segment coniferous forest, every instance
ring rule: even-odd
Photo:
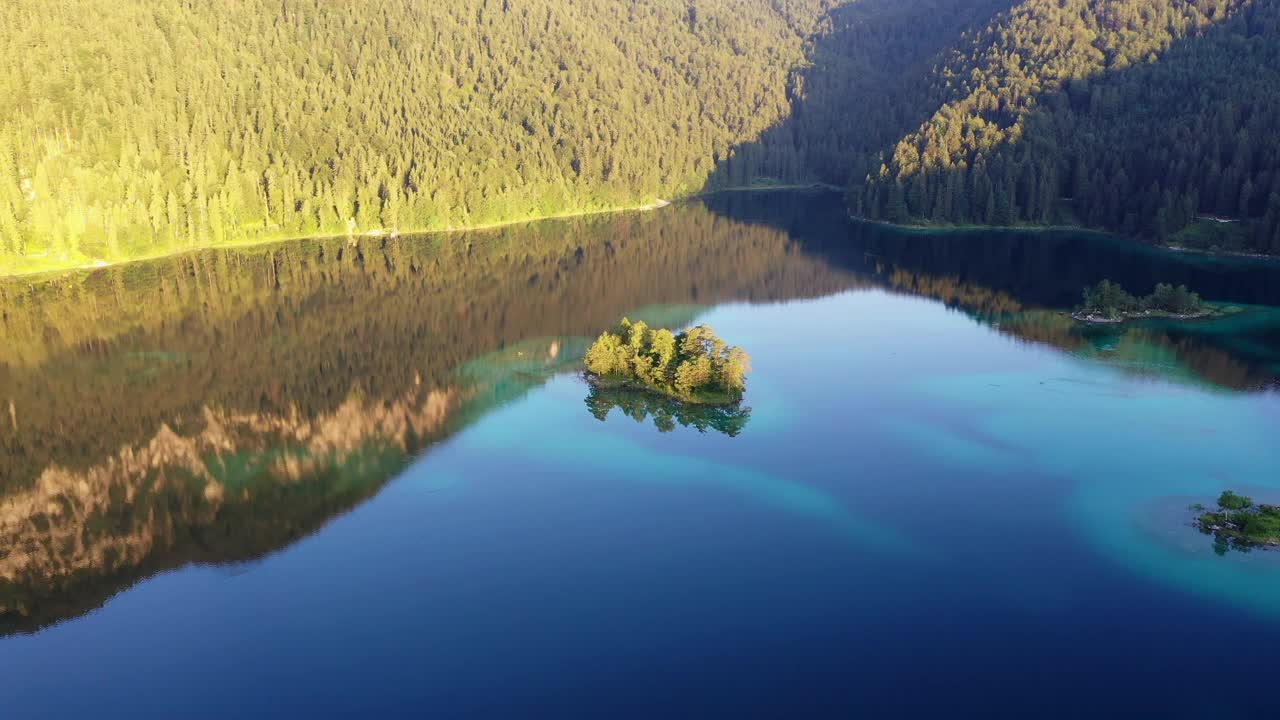
[[[940,56],[927,88],[938,108],[930,118],[862,167],[854,178],[851,199],[855,212],[880,220],[997,225],[1032,224],[1081,224],[1159,240],[1195,240],[1195,221],[1235,226],[1238,241],[1261,251],[1280,252],[1280,62],[1280,5],[1268,0],[1028,0]]]
[[[1161,242],[1280,253],[1280,4],[1270,0],[458,0],[449,2],[289,0],[9,0],[0,14],[0,272],[46,269],[157,255],[196,247],[304,236],[449,229],[566,213],[637,206],[719,187],[819,181],[847,188],[851,213],[871,219],[934,225],[1081,225]]]
[[[431,230],[643,203],[700,189],[717,161],[788,114],[787,81],[824,15],[826,0],[742,1],[486,0],[188,0],[8,0],[0,10],[0,267],[56,265],[94,258],[115,259],[239,241],[385,230]]]

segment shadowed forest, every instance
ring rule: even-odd
[[[1269,2],[1164,0],[977,2],[879,2],[868,0],[833,9],[830,28],[814,45],[811,65],[798,75],[794,115],[758,140],[739,149],[715,182],[740,185],[759,172],[792,180],[812,179],[849,188],[849,209],[856,216],[902,224],[937,226],[1083,226],[1199,249],[1280,252],[1280,145],[1274,130],[1280,120],[1280,11]]]

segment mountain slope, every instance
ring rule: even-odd
[[[412,0],[194,0],[188,1],[8,0],[0,12],[0,228],[0,270],[130,257],[228,242],[383,229],[436,229],[631,204],[698,189],[730,147],[753,138],[789,113],[786,77],[804,60],[805,44],[834,0],[470,0],[419,2]]]
[[[931,117],[883,153],[878,168],[874,162],[853,176],[851,202],[856,214],[896,221],[992,224],[1080,223],[1164,241],[1186,238],[1176,233],[1205,215],[1234,219],[1236,243],[1280,253],[1280,67],[1280,8],[1270,0],[1025,0],[982,31],[940,58],[926,92],[945,98]]]
[[[1079,224],[1167,242],[1280,252],[1280,2],[1273,0],[527,0],[369,0],[9,1],[0,10],[0,216],[0,273],[163,254],[188,248],[301,236],[443,229],[647,203],[658,197],[770,181],[847,184],[852,213],[874,219],[944,225]]]

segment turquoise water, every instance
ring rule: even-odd
[[[704,323],[753,355],[745,420],[730,433],[595,406],[574,362],[592,333],[576,326],[571,288],[555,286],[565,304],[522,326],[481,298],[443,324],[489,312],[508,319],[496,342],[437,373],[405,374],[404,386],[436,389],[443,420],[426,422],[432,400],[410,401],[416,423],[403,440],[385,408],[402,395],[359,368],[354,344],[323,364],[357,390],[307,395],[294,383],[279,390],[313,426],[372,427],[357,439],[401,458],[393,470],[348,464],[289,474],[278,468],[249,477],[242,506],[174,491],[164,503],[191,508],[163,527],[202,538],[200,553],[155,541],[150,561],[100,570],[112,591],[0,639],[0,705],[13,717],[371,715],[648,717],[722,715],[1269,717],[1275,689],[1269,665],[1280,637],[1280,552],[1214,553],[1213,540],[1192,528],[1187,507],[1231,488],[1280,502],[1280,395],[1275,388],[1273,311],[1263,305],[1232,326],[1178,325],[1099,330],[1075,327],[1050,301],[1011,290],[1035,279],[1010,277],[999,311],[978,273],[917,266],[910,236],[888,258],[886,242],[845,226],[825,199],[784,196],[764,219],[735,206],[679,207],[673,213],[713,212],[731,230],[712,245],[746,253],[745,232],[779,232],[788,243],[741,286],[686,281],[652,292],[673,270],[658,269],[617,313]],[[309,502],[332,508],[311,524],[293,514],[298,499],[256,505],[274,483],[308,488]],[[250,522],[220,523],[201,514],[204,503],[298,531],[254,545]],[[229,390],[217,403],[281,422],[267,379],[241,400]],[[63,604],[83,586],[62,578],[50,589],[29,590],[30,606]],[[1230,272],[1280,278],[1280,269],[1209,267],[1204,285],[1232,287]],[[435,336],[389,321],[390,336],[419,338],[402,355],[412,367],[430,367],[413,349]],[[146,331],[110,343],[137,362]],[[1237,287],[1223,302],[1257,302],[1269,290]],[[256,434],[223,420],[235,443],[256,449]],[[53,359],[27,372],[14,362],[9,376],[32,384]],[[574,251],[550,264],[573,283]],[[191,418],[173,425],[183,439],[206,427]],[[1010,255],[1028,251],[1034,237],[1010,237]],[[171,366],[192,349],[174,348],[158,362]],[[357,499],[346,490],[355,478],[372,478]],[[97,467],[90,452],[63,467]],[[522,274],[513,293],[539,293]],[[348,441],[329,440],[325,451],[341,454]],[[360,345],[389,347],[377,334]],[[823,216],[811,226],[786,219]],[[232,552],[229,536],[251,549]]]

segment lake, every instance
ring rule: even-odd
[[[649,213],[559,221],[460,235],[320,240],[197,253],[42,281],[0,283],[0,709],[5,717],[558,716],[1011,716],[1274,717],[1274,649],[1280,641],[1280,552],[1225,549],[1193,527],[1190,507],[1230,488],[1280,502],[1280,263],[1164,252],[1105,236],[1074,233],[911,233],[849,222],[837,194],[735,193],[691,201]],[[593,392],[577,373],[588,342],[623,316],[672,327],[704,322],[755,358],[743,410],[728,418]],[[1209,300],[1245,308],[1224,320],[1085,327],[1066,315],[1085,287],[1106,277],[1144,294],[1157,282],[1185,283]]]

